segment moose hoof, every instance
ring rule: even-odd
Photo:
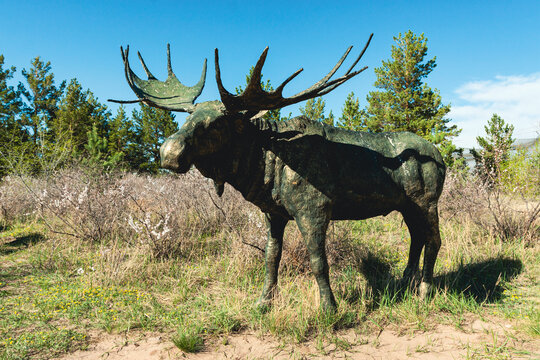
[[[426,300],[429,295],[431,292],[432,288],[431,284],[430,284],[426,282],[421,282],[421,283],[419,287],[418,292],[420,299],[425,300]]]
[[[271,301],[270,299],[262,298],[262,297],[258,299],[255,304],[255,308],[260,312],[262,313],[266,313],[270,310],[271,306]]]
[[[420,281],[420,277],[418,272],[405,272],[403,276],[399,283],[400,287],[405,288],[409,288],[410,290],[414,290],[418,285]]]
[[[321,303],[321,309],[326,313],[336,313],[337,311],[337,305],[334,299],[329,299],[331,300],[323,300]]]

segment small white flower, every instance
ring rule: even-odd
[[[85,198],[87,198],[88,194],[88,187],[87,185],[79,195],[78,198],[78,203],[81,204],[84,202]]]
[[[83,268],[79,268],[78,270],[77,268],[77,274],[80,275],[84,274],[84,269]]]

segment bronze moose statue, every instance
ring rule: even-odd
[[[142,80],[131,70],[128,59],[129,49],[121,49],[127,81],[139,99],[131,102],[140,102],[163,109],[190,113],[181,129],[165,141],[161,148],[161,166],[178,173],[185,173],[194,165],[204,176],[213,179],[219,196],[227,182],[263,211],[268,231],[268,238],[265,251],[266,271],[263,290],[257,304],[264,306],[269,305],[276,286],[285,226],[289,220],[295,220],[307,246],[311,267],[319,287],[321,306],[325,309],[336,309],[336,302],[329,282],[329,268],[325,251],[325,237],[330,220],[364,219],[387,214],[395,210],[402,214],[411,236],[409,258],[404,274],[405,279],[412,280],[418,271],[421,252],[425,248],[424,260],[419,291],[421,298],[428,293],[433,276],[434,265],[441,244],[437,204],[442,190],[445,177],[445,166],[439,152],[431,143],[412,133],[374,133],[349,131],[300,117],[285,121],[274,121],[263,118],[265,112],[326,94],[367,68],[353,71],[371,41],[372,34],[359,56],[343,76],[331,80],[353,47],[348,49],[332,70],[317,83],[296,95],[286,98],[282,96],[283,87],[304,69],[297,70],[273,91],[268,92],[261,89],[261,72],[269,48],[264,50],[255,66],[251,79],[241,95],[233,95],[224,88],[220,74],[218,50],[215,50],[215,73],[221,100],[194,104],[194,100],[201,94],[206,78],[206,59],[200,80],[194,87],[185,87],[172,72],[169,46],[167,46],[168,78],[163,82],[156,79],[148,70],[139,53],[140,60],[149,80]]]

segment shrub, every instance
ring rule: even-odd
[[[528,198],[540,197],[540,139],[531,150],[523,148],[511,154],[509,160],[501,166],[501,175],[500,182],[506,192],[513,193],[517,193]]]
[[[47,186],[41,179],[25,176],[10,175],[3,178],[0,184],[0,225],[7,226],[15,221],[23,221],[37,218],[39,207],[38,194]]]
[[[520,238],[528,241],[532,241],[540,237],[540,228],[538,223],[540,218],[540,200],[527,198],[521,191],[508,192],[500,183],[487,182],[480,178],[466,173],[448,172],[440,204],[441,214],[447,218],[467,216],[480,227],[488,230],[492,235],[505,240]]]

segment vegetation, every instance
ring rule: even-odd
[[[485,181],[496,182],[501,176],[501,171],[508,163],[513,143],[514,143],[513,134],[514,126],[508,124],[496,113],[492,117],[484,127],[487,137],[478,136],[477,141],[480,147],[479,151],[472,149],[471,152],[474,158],[476,165],[475,169],[479,176]]]
[[[142,105],[133,111],[130,118],[123,107],[118,108],[117,114],[113,116],[105,104],[100,103],[89,89],[84,89],[76,78],[56,84],[51,64],[38,57],[32,60],[30,68],[21,71],[25,82],[15,86],[10,83],[16,71],[15,67],[4,68],[4,56],[0,54],[0,126],[2,130],[0,137],[0,176],[6,175],[14,164],[19,164],[19,169],[35,175],[45,171],[44,164],[62,167],[78,162],[93,163],[107,169],[124,169],[154,173],[158,172],[159,145],[163,139],[178,129],[173,115],[169,112]],[[443,105],[438,91],[428,87],[422,80],[436,67],[435,58],[424,62],[427,51],[427,40],[422,34],[419,38],[410,31],[395,38],[397,44],[392,47],[392,58],[375,71],[378,78],[374,86],[382,90],[371,92],[367,98],[370,106],[366,109],[360,109],[358,100],[352,92],[345,101],[341,116],[335,121],[333,113],[325,114],[325,101],[321,98],[308,100],[300,110],[301,114],[315,120],[357,131],[412,131],[428,139],[439,147],[449,165],[455,161],[452,155],[459,151],[452,145],[451,138],[460,133],[455,125],[448,126],[449,119],[444,118],[451,106]],[[279,109],[268,111],[263,117],[279,121],[289,119],[291,115],[283,117]],[[270,81],[261,79],[261,87],[267,91],[273,91]],[[246,85],[254,72],[252,67],[246,77]],[[244,90],[238,85],[235,92],[240,93]]]
[[[338,126],[346,129],[351,130],[360,131],[365,130],[365,126],[363,126],[363,122],[365,117],[365,110],[360,110],[359,99],[354,97],[354,92],[351,92],[347,97],[344,104],[342,111],[342,115],[339,119]]]
[[[326,103],[320,96],[316,99],[311,99],[307,100],[304,106],[299,109],[302,115],[310,119],[321,122],[331,125],[334,125],[334,116],[331,110],[327,118],[325,115],[325,107]]]
[[[69,168],[35,177],[13,175],[4,177],[0,191],[0,359],[48,358],[88,346],[97,332],[120,333],[161,332],[185,352],[199,351],[225,341],[229,334],[245,331],[271,335],[286,343],[312,340],[347,345],[340,338],[340,330],[353,329],[363,340],[367,334],[387,329],[402,333],[429,331],[442,323],[462,330],[476,319],[505,319],[515,325],[509,337],[517,336],[525,348],[502,345],[498,349],[507,357],[527,351],[526,344],[538,337],[539,247],[540,230],[537,215],[526,232],[501,233],[495,225],[508,217],[524,219],[524,207],[514,208],[514,202],[506,202],[505,212],[491,214],[492,200],[480,196],[487,188],[458,174],[449,175],[441,205],[443,247],[436,265],[435,294],[424,303],[400,280],[407,258],[410,235],[398,214],[363,221],[335,222],[329,228],[327,249],[339,311],[334,314],[320,313],[316,285],[310,273],[308,255],[296,225],[291,223],[287,228],[278,294],[273,307],[266,313],[259,312],[253,305],[260,291],[264,275],[263,249],[265,238],[262,214],[228,186],[221,199],[215,194],[212,185],[195,171],[179,176],[146,176],[123,172],[101,172],[100,167]],[[471,345],[469,352],[481,357],[489,353],[492,345]]]

